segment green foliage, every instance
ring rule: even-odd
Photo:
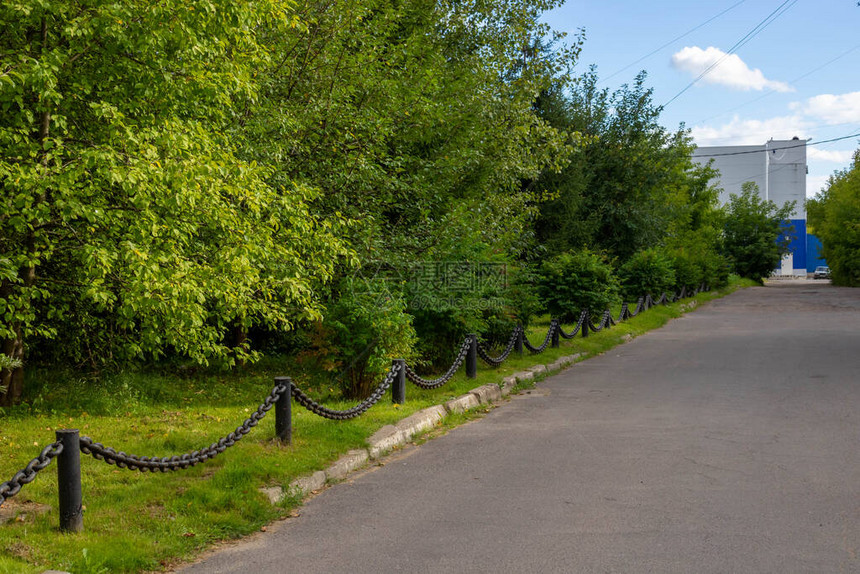
[[[594,315],[600,314],[619,299],[620,286],[611,266],[603,256],[588,250],[563,253],[547,259],[541,264],[538,273],[538,293],[547,311],[554,317],[566,322],[576,320],[582,310],[587,309]]]
[[[850,167],[831,176],[827,188],[807,203],[809,222],[822,242],[822,255],[826,260],[831,269],[831,279],[834,284],[849,286],[860,286],[860,150],[854,152],[853,162]]]
[[[585,146],[560,171],[545,170],[535,185],[548,199],[541,207],[536,229],[539,238],[552,254],[584,247],[602,250],[623,260],[644,249],[659,246],[685,228],[697,228],[715,206],[716,194],[706,186],[713,170],[697,166],[690,158],[693,147],[689,133],[683,127],[674,133],[667,131],[659,122],[660,108],[652,102],[653,90],[647,87],[645,73],[638,74],[631,86],[625,85],[614,93],[598,88],[597,72],[593,69],[581,77],[569,93],[558,89],[543,94],[538,103],[539,114],[570,137],[581,137]]]
[[[760,282],[778,266],[781,258],[787,252],[790,239],[787,235],[784,225],[794,210],[795,202],[789,202],[779,209],[771,200],[763,200],[759,194],[758,188],[753,182],[747,182],[742,187],[741,195],[732,194],[726,208],[723,243],[725,255],[731,260],[734,272],[743,277]]]
[[[401,294],[382,281],[374,280],[346,279],[339,286],[338,295],[329,306],[321,326],[324,349],[319,349],[318,357],[334,376],[345,397],[365,399],[381,381],[390,368],[392,360],[400,358],[412,361],[415,357],[416,334],[412,324],[412,317],[406,313],[406,303]]]
[[[638,297],[650,294],[658,297],[662,292],[674,290],[676,282],[676,277],[672,259],[657,249],[648,249],[636,253],[621,266],[618,271],[618,277],[622,286],[622,294],[624,299],[628,301],[636,301]]]
[[[99,366],[178,352],[200,363],[253,358],[253,350],[225,339],[225,331],[263,325],[272,330],[288,330],[298,318],[320,316],[319,291],[347,250],[334,234],[340,218],[322,218],[308,209],[318,194],[309,188],[286,181],[271,185],[272,167],[241,158],[230,129],[238,121],[233,113],[258,100],[255,71],[268,62],[271,53],[261,43],[261,31],[288,29],[293,23],[281,2],[237,3],[224,0],[104,3],[66,0],[36,3],[3,3],[0,13],[4,68],[0,81],[0,308],[0,340],[21,358],[25,344],[36,347],[43,357]]]

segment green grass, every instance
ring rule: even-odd
[[[486,383],[499,383],[503,377],[535,364],[548,364],[561,356],[579,352],[591,357],[618,345],[626,334],[636,336],[658,327],[681,314],[694,298],[675,304],[657,307],[611,329],[568,341],[539,355],[512,356],[503,366],[492,370],[479,361],[478,379],[467,380],[462,369],[446,387],[428,392],[407,384],[406,404],[396,407],[386,398],[362,416],[345,422],[327,421],[293,404],[293,444],[285,447],[274,441],[272,412],[242,441],[215,459],[186,471],[154,474],[119,469],[82,455],[82,484],[85,509],[83,534],[62,534],[58,530],[56,470],[53,464],[6,505],[14,511],[22,502],[49,505],[51,510],[36,514],[26,511],[17,519],[0,526],[0,573],[39,572],[51,568],[77,573],[158,571],[193,557],[219,540],[242,537],[287,514],[298,501],[290,500],[274,508],[258,488],[286,484],[298,477],[324,468],[348,450],[363,447],[367,438],[382,426],[393,423],[418,410],[441,403]],[[5,412],[0,420],[0,481],[7,480],[53,439],[56,428],[75,428],[103,444],[140,455],[170,455],[200,448],[235,429],[271,390],[273,376],[292,374],[292,366],[269,361],[239,373],[196,373],[183,376],[160,372],[127,373],[108,377],[96,384],[77,375],[52,371],[35,373],[41,382],[32,404]],[[546,317],[528,329],[531,343],[541,343],[549,322]],[[700,304],[747,284],[735,280],[728,289],[695,297]],[[446,427],[468,421],[471,415],[456,415],[445,420]],[[352,403],[325,402],[328,407],[345,408]]]

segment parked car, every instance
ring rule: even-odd
[[[817,266],[813,274],[813,279],[830,279],[830,270],[828,266]]]

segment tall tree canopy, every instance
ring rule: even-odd
[[[860,150],[854,152],[852,164],[846,169],[833,174],[830,178],[826,189],[807,202],[807,207],[810,225],[822,242],[822,254],[831,268],[832,281],[836,284],[851,286],[860,286]]]
[[[582,136],[585,144],[582,151],[574,155],[569,165],[560,171],[546,171],[538,183],[550,200],[543,204],[537,227],[539,237],[552,253],[587,247],[603,250],[624,260],[640,250],[654,246],[689,242],[688,232],[710,224],[710,218],[716,208],[717,194],[707,185],[714,171],[696,165],[691,161],[692,139],[683,127],[671,133],[659,123],[661,108],[653,103],[644,72],[637,75],[632,85],[625,85],[611,94],[608,89],[598,89],[597,71],[593,69],[579,78],[570,95],[558,90],[544,93],[538,103],[539,113],[557,128]]]
[[[3,354],[19,360],[32,340],[61,339],[63,344],[51,347],[61,359],[101,363],[161,354],[172,349],[201,361],[247,354],[247,348],[226,346],[223,335],[228,327],[260,324],[285,329],[295,317],[319,314],[315,286],[331,276],[336,259],[347,251],[331,231],[336,222],[319,218],[307,209],[316,192],[286,180],[271,184],[272,167],[242,159],[229,135],[237,121],[236,112],[259,101],[254,73],[274,56],[259,43],[261,30],[285,30],[296,24],[281,2],[236,3],[222,0],[107,3],[78,0],[47,0],[29,3],[3,3],[0,14],[0,328]],[[15,401],[21,394],[21,370],[3,370],[4,402]]]

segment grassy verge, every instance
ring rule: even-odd
[[[407,384],[406,405],[395,406],[385,399],[358,419],[342,422],[327,421],[293,405],[294,442],[286,448],[273,441],[273,414],[266,418],[247,438],[215,459],[183,472],[150,474],[118,469],[84,455],[82,461],[85,532],[78,534],[62,534],[58,531],[56,471],[53,464],[2,508],[14,517],[0,527],[0,573],[39,572],[49,568],[69,571],[74,574],[160,570],[190,558],[217,541],[246,535],[287,514],[297,502],[288,500],[280,507],[272,507],[258,488],[271,485],[285,485],[298,477],[324,468],[348,450],[362,447],[373,432],[427,406],[438,404],[483,384],[500,382],[503,377],[534,364],[547,364],[561,356],[579,352],[591,357],[618,345],[627,334],[635,336],[659,327],[690,308],[748,284],[735,280],[728,288],[663,307],[654,308],[614,328],[561,343],[561,347],[533,356],[511,357],[503,366],[493,370],[480,363],[477,380],[468,380],[461,370],[446,387],[428,392]],[[97,384],[52,372],[39,373],[44,382],[37,401],[25,408],[5,413],[0,420],[0,481],[7,480],[53,439],[57,428],[79,428],[82,434],[123,451],[143,455],[165,455],[198,449],[233,430],[271,390],[273,376],[291,374],[269,363],[240,374],[206,374],[182,377],[157,373],[116,375]],[[533,344],[541,342],[548,326],[547,319],[530,327],[528,335]],[[327,406],[343,408],[351,405],[326,402]],[[461,417],[447,421],[454,424],[465,419]]]

